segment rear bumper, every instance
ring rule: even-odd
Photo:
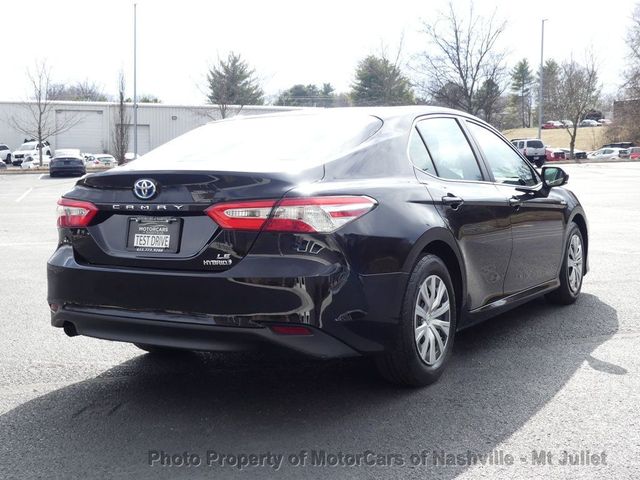
[[[70,246],[60,246],[48,262],[48,303],[58,305],[58,311],[52,314],[52,324],[59,328],[70,322],[78,334],[120,341],[155,344],[200,350],[242,350],[246,347],[269,343],[290,348],[315,356],[343,356],[349,354],[381,352],[391,345],[399,318],[408,273],[357,275],[347,265],[322,263],[276,256],[248,255],[236,266],[224,272],[192,272],[98,266],[81,264],[76,261]],[[313,329],[314,335],[286,337],[274,334],[267,326],[282,324],[303,324]]]
[[[49,171],[50,169],[50,174],[61,175],[82,175],[86,174],[86,167],[76,166],[54,167],[50,166]]]
[[[318,329],[310,328],[311,335],[281,335],[264,326],[258,326],[242,328],[201,323],[197,317],[191,319],[185,315],[177,322],[176,316],[157,314],[141,314],[136,312],[95,308],[84,308],[68,306],[52,315],[52,326],[63,327],[69,336],[80,335],[109,340],[205,351],[242,351],[256,349],[266,346],[274,346],[296,351],[309,356],[320,358],[337,358],[355,356],[359,353],[342,342]]]

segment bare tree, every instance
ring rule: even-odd
[[[563,63],[560,68],[560,72],[558,84],[558,109],[563,118],[573,122],[565,127],[570,137],[570,154],[573,158],[578,126],[587,112],[598,104],[601,88],[598,77],[596,64],[593,56],[589,56],[583,66],[573,59]]]
[[[38,141],[38,148],[39,165],[42,166],[42,146],[45,141],[54,136],[69,130],[83,120],[76,115],[55,116],[54,105],[50,96],[50,70],[45,61],[36,62],[34,71],[27,71],[28,82],[32,97],[31,101],[25,102],[21,105],[25,110],[24,118],[19,119],[14,116],[9,119],[10,125],[18,131],[30,138]]]
[[[118,100],[117,111],[112,133],[112,151],[119,165],[125,163],[125,156],[129,147],[129,133],[128,126],[130,122],[130,118],[127,109],[125,97],[125,86],[126,88],[124,73],[121,71],[119,75],[118,84]]]
[[[505,29],[506,23],[496,19],[495,12],[489,19],[476,15],[471,0],[466,18],[456,11],[452,2],[448,3],[448,12],[439,14],[433,22],[424,22],[424,32],[428,41],[428,48],[416,57],[413,68],[421,78],[418,84],[423,93],[441,105],[459,109],[475,115],[483,113],[490,118],[493,114],[492,109],[505,88],[505,52],[499,48],[499,40]]]
[[[88,101],[107,101],[108,99],[101,86],[86,79],[71,85],[58,83],[50,84],[48,96],[50,100]]]

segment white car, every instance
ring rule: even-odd
[[[545,146],[541,140],[533,138],[526,138],[522,139],[512,139],[511,142],[529,161],[540,167],[544,164],[546,155]]]
[[[629,150],[620,148],[604,148],[593,152],[591,152],[588,156],[589,159],[598,159],[603,160],[621,158],[629,158]]]
[[[29,156],[21,163],[20,167],[23,169],[34,169],[40,167],[38,155],[33,156]],[[42,160],[42,167],[48,168],[50,163],[51,157],[47,155],[43,155]]]
[[[11,163],[11,159],[12,153],[9,147],[5,144],[0,144],[0,160],[5,163],[7,164]]]
[[[594,120],[589,119],[585,119],[579,123],[579,127],[597,127],[602,125],[598,122]]]
[[[85,164],[88,166],[117,166],[117,160],[112,155],[106,154],[84,154]]]
[[[29,141],[22,144],[12,155],[12,164],[15,166],[20,166],[23,162],[30,158],[33,159],[39,158],[39,146],[37,141]],[[51,157],[51,149],[49,143],[46,141],[41,144],[42,147],[43,163],[45,158],[48,163],[49,159],[45,157]]]

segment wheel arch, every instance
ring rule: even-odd
[[[444,228],[434,228],[426,232],[416,243],[405,263],[405,271],[411,271],[413,267],[420,257],[426,254],[432,254],[438,256],[446,265],[450,273],[455,291],[455,298],[458,315],[458,319],[462,318],[464,314],[464,300],[467,296],[466,273],[463,260],[462,255],[451,232]]]
[[[583,238],[584,247],[585,253],[585,274],[587,273],[589,268],[588,265],[589,265],[588,258],[589,248],[588,227],[584,211],[576,209],[576,210],[572,215],[569,222],[569,228],[571,223],[575,223],[578,227],[580,231]]]

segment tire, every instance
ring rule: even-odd
[[[140,349],[152,354],[157,355],[177,355],[190,352],[189,350],[180,349],[176,348],[146,344],[134,343],[134,345]]]
[[[551,303],[562,305],[568,305],[574,303],[580,294],[583,280],[585,267],[584,244],[584,240],[581,231],[575,223],[572,223],[569,231],[567,243],[564,252],[564,257],[559,277],[560,281],[560,287],[544,297]],[[578,275],[577,280],[575,275]]]
[[[545,164],[545,160],[543,159],[541,160],[539,160],[535,161],[535,165],[539,168],[543,168],[541,167]]]
[[[402,308],[401,317],[394,346],[390,351],[376,359],[378,370],[385,379],[396,384],[413,387],[422,387],[435,382],[441,375],[451,355],[457,323],[457,314],[455,302],[455,293],[449,272],[443,261],[435,255],[429,254],[422,257],[416,264],[409,279]],[[444,308],[445,300],[449,309],[440,315],[431,315]],[[423,315],[429,315],[428,319],[420,315],[418,307],[422,308]],[[449,334],[444,338],[447,321]],[[432,300],[431,308],[426,300]],[[422,327],[420,334],[417,330]],[[436,335],[441,339],[437,341]]]

